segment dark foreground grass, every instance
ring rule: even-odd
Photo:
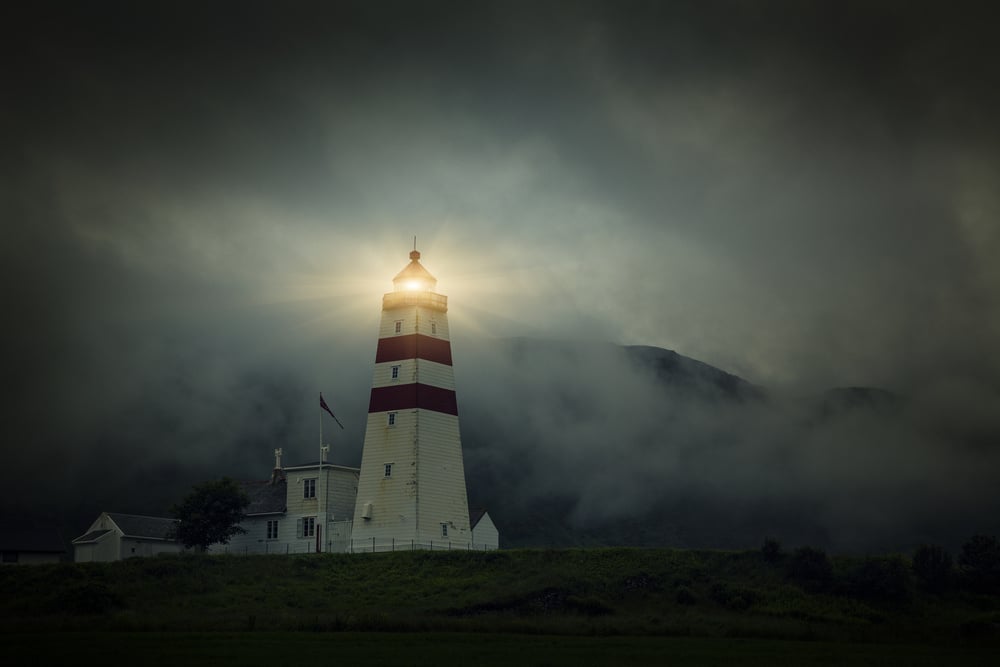
[[[669,665],[673,666],[702,665],[874,665],[882,666],[997,665],[996,646],[968,644],[939,645],[844,643],[767,640],[643,637],[592,637],[450,633],[166,633],[90,632],[0,634],[3,664],[12,666],[89,665],[120,663],[189,667],[231,665],[271,667],[286,664],[323,665],[380,665],[393,666],[450,665],[501,666]]]
[[[790,577],[786,564],[766,560],[760,552],[726,552],[653,549],[573,549],[489,552],[408,552],[364,555],[326,554],[239,557],[186,555],[105,563],[62,564],[0,569],[0,632],[24,635],[90,633],[146,637],[161,633],[242,633],[258,642],[258,632],[311,633],[305,636],[342,637],[350,633],[397,633],[417,637],[470,636],[491,633],[514,636],[639,637],[673,639],[840,642],[847,646],[863,644],[955,646],[968,641],[1000,643],[1000,596],[956,587],[939,594],[921,590],[898,558],[841,560],[823,590],[813,590]],[[901,576],[888,577],[879,564],[901,564]],[[858,578],[861,565],[880,576]]]

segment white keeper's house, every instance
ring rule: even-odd
[[[247,532],[210,548],[213,553],[255,554],[325,552],[364,552],[419,549],[491,550],[499,547],[499,532],[486,510],[468,507],[447,314],[447,297],[435,292],[436,280],[419,262],[420,252],[412,250],[409,264],[393,279],[394,291],[384,295],[367,425],[360,469],[325,462],[327,446],[321,447],[319,462],[282,467],[282,449],[275,449],[275,466],[269,479],[240,483],[250,500],[242,526]],[[109,560],[181,549],[171,538],[131,535],[113,518],[131,516],[103,513],[84,535],[73,541],[77,560]],[[171,519],[144,517],[152,521],[173,523]]]

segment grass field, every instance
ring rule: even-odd
[[[710,665],[802,665],[942,666],[995,665],[999,654],[990,645],[933,645],[812,642],[771,640],[642,637],[591,637],[458,633],[80,633],[0,635],[5,664],[23,666],[86,665],[127,662],[151,666],[190,667],[228,665],[271,667],[282,664],[419,666],[445,665],[506,666],[558,666],[605,665],[612,666],[649,665],[693,666]]]
[[[288,556],[175,556],[117,562],[0,568],[0,636],[5,664],[97,663],[110,654],[145,664],[288,664],[289,656],[361,664],[523,664],[527,665],[600,664],[1000,664],[1000,597],[955,584],[936,594],[923,590],[902,557],[835,558],[821,583],[795,575],[787,556],[766,559],[759,551],[736,552],[614,548],[480,552],[408,552],[359,555],[323,554]]]

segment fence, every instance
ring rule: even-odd
[[[428,551],[486,551],[498,549],[494,545],[444,541],[436,541],[422,542],[414,540],[405,540],[369,538],[365,539],[348,539],[328,540],[325,545],[325,551],[332,553],[351,553],[355,554],[421,550]],[[316,543],[310,540],[304,540],[300,542],[267,542],[237,545],[225,545],[212,549],[211,553],[235,555],[302,554],[316,552]]]
[[[393,538],[380,540],[373,537],[364,539],[351,539],[348,548],[348,553],[368,553],[421,550],[438,551],[485,551],[498,549],[492,545],[460,542],[456,543],[447,540],[423,542],[415,540],[397,540]]]

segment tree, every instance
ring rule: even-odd
[[[947,587],[952,574],[952,560],[949,553],[941,547],[936,545],[922,545],[915,551],[912,561],[912,569],[926,590],[937,593],[943,592]]]
[[[179,521],[175,530],[175,536],[187,547],[197,547],[199,551],[203,551],[210,545],[216,543],[227,544],[232,536],[247,532],[239,525],[245,517],[245,510],[249,503],[249,498],[235,481],[226,476],[219,480],[206,482],[192,486],[193,490],[179,504],[172,507],[171,512]]]
[[[833,579],[833,567],[825,551],[806,546],[795,550],[787,566],[787,576],[794,582],[810,592],[823,592],[829,588]]]
[[[910,572],[902,557],[898,556],[867,557],[855,565],[848,571],[843,587],[845,592],[855,597],[880,602],[901,603],[910,599]]]
[[[1000,592],[1000,542],[996,537],[976,534],[963,545],[958,560],[959,568],[967,586],[975,590],[986,593]]]
[[[779,562],[782,557],[781,543],[774,538],[767,537],[764,541],[761,550],[765,562],[772,564]]]

